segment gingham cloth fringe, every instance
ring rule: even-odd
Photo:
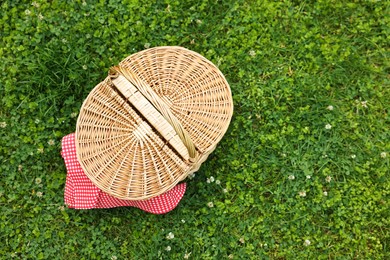
[[[104,192],[94,185],[85,174],[80,165],[77,159],[75,140],[75,134],[73,133],[62,138],[62,149],[61,154],[65,162],[67,172],[64,196],[65,203],[69,208],[80,209],[107,208],[111,208],[123,206],[128,206],[135,207],[150,213],[157,214],[164,214],[174,209],[178,204],[184,195],[186,188],[186,183],[182,183],[177,185],[165,193],[156,197],[146,200],[140,200],[136,201],[132,200],[124,200],[116,198]]]

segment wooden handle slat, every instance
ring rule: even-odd
[[[118,90],[145,118],[163,137],[185,160],[189,160],[189,155],[188,150],[174,129],[155,107],[140,93],[136,87],[123,76],[119,74],[111,79],[112,82]]]

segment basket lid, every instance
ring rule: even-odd
[[[88,177],[95,185],[105,192],[120,199],[141,200],[157,196],[167,191],[200,167],[200,165],[215,148],[228,128],[233,112],[233,103],[230,88],[225,78],[215,65],[199,54],[184,48],[167,46],[151,48],[134,54],[123,60],[117,67],[110,71],[109,76],[92,90],[82,105],[76,125],[76,146],[78,161]]]

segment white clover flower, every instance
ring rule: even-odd
[[[206,182],[209,183],[215,182],[213,181],[215,180],[213,176],[209,177],[211,178],[207,178]]]
[[[191,181],[194,177],[195,179],[195,173],[191,173],[188,177]]]
[[[332,177],[331,176],[327,176],[325,179],[326,182],[330,183],[332,179]]]
[[[355,153],[354,155],[353,153],[351,156],[352,159],[355,159],[356,157]]]
[[[382,157],[380,158],[386,158],[387,157],[387,153],[385,152],[381,152],[380,156]]]
[[[169,252],[170,250],[171,252],[171,247],[169,246],[168,246],[164,249]]]
[[[228,257],[228,259],[234,259],[234,255],[232,254],[231,253]]]
[[[256,52],[254,50],[250,50],[249,53],[249,55],[253,57],[256,56]]]
[[[0,122],[0,126],[1,128],[5,128],[7,125],[7,123],[5,122]]]
[[[85,71],[86,69],[87,71],[88,67],[87,65],[83,65],[82,67]]]
[[[328,105],[326,109],[331,111],[335,109],[334,108],[332,105],[329,105],[329,107]]]
[[[40,6],[36,1],[33,1],[31,5],[37,8],[41,7]]]
[[[228,191],[225,187],[223,190],[223,193],[227,193]]]
[[[44,18],[44,17],[40,12],[38,16],[39,20],[43,20]]]
[[[213,202],[209,202],[208,201],[207,206],[211,208],[215,206],[214,205]]]
[[[328,195],[327,191],[324,191],[323,194],[324,196],[328,196]]]
[[[113,256],[112,255],[111,260],[117,260],[117,256]]]
[[[191,254],[191,252],[189,253],[185,253],[184,258],[185,259],[189,259],[189,258]]]
[[[187,222],[183,219],[180,221],[183,223]]]
[[[50,139],[48,142],[49,145],[52,146],[56,143],[55,142],[53,139]]]
[[[42,179],[40,178],[36,178],[35,181],[36,184],[40,184],[42,181]]]
[[[174,234],[171,232],[170,231],[166,238],[169,239],[169,240],[174,238]]]
[[[362,107],[367,108],[367,101],[362,101],[361,103]]]
[[[36,193],[36,196],[40,198],[43,196],[43,193],[39,191],[39,192]]]
[[[294,180],[295,178],[295,176],[293,175],[289,175],[288,178],[290,180]]]
[[[311,177],[312,176],[308,175],[307,174],[306,179],[311,179]]]
[[[196,23],[198,24],[202,24],[203,23],[202,20],[198,19],[196,19]]]
[[[26,15],[30,15],[31,13],[31,11],[27,9],[26,8],[25,13]]]
[[[39,153],[43,153],[44,151],[44,149],[42,148],[38,148],[37,151]]]
[[[306,197],[306,191],[301,191],[297,194],[299,194],[299,196],[304,197]]]
[[[221,184],[220,180],[216,180],[215,182],[218,186],[219,185]]]
[[[310,240],[306,239],[304,242],[305,247],[306,246],[309,246],[311,244]]]
[[[245,242],[245,240],[242,236],[239,240],[240,243],[244,244]]]
[[[329,130],[330,129],[333,127],[329,124],[326,124],[325,127],[325,129]]]

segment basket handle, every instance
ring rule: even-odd
[[[147,120],[173,147],[185,160],[196,161],[198,154],[194,144],[190,136],[162,99],[152,90],[152,88],[132,72],[120,66],[110,67],[109,76],[111,81],[121,93],[125,97],[129,100],[132,104]]]

